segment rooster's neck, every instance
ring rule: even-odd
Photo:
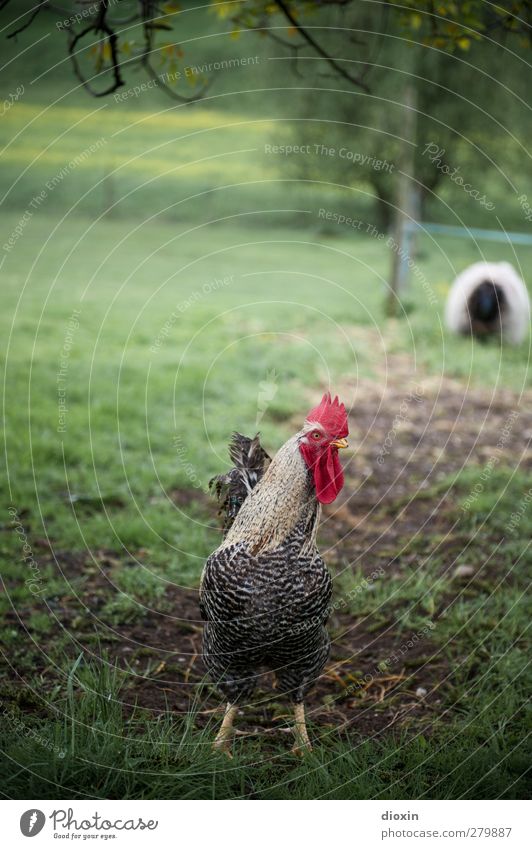
[[[296,434],[280,448],[261,480],[245,500],[232,526],[221,547],[240,542],[245,542],[254,554],[270,551],[281,545],[300,522],[309,522],[309,532],[305,544],[305,549],[314,546],[320,511],[320,507],[316,497],[314,483],[299,449],[299,440],[300,434]]]

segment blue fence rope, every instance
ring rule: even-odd
[[[506,232],[502,231],[477,228],[471,228],[445,225],[429,222],[408,222],[407,229],[411,231],[421,230],[425,232],[471,239],[488,240],[510,244],[532,245],[532,234],[517,232]]]

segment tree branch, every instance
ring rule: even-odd
[[[46,0],[40,0],[39,4],[35,8],[29,18],[27,22],[22,25],[17,29],[13,32],[8,35],[7,38],[10,39],[15,37],[29,27],[30,27],[33,22],[45,4]],[[8,1],[7,2],[0,7],[0,8],[4,8]]]
[[[153,51],[153,30],[151,26],[153,11],[153,4],[152,0],[145,0],[142,4],[142,19],[144,39],[144,48],[140,57],[140,62],[143,68],[150,74],[153,79],[157,81],[157,86],[173,99],[181,103],[191,103],[200,99],[204,96],[213,81],[208,79],[201,89],[190,96],[181,95],[165,82],[166,81],[157,74],[151,63],[151,55]]]
[[[81,83],[93,97],[103,97],[115,91],[124,85],[118,55],[118,36],[106,21],[107,3],[102,0],[97,21],[89,25],[69,39],[68,49],[75,75]],[[106,34],[111,53],[113,80],[108,87],[99,92],[94,90],[81,71],[76,54],[76,47],[79,41],[91,32]]]
[[[292,26],[293,26],[304,40],[312,47],[314,51],[326,61],[335,71],[339,75],[366,92],[370,92],[367,86],[360,78],[354,77],[346,71],[313,37],[305,28],[301,26],[284,0],[276,0],[276,3]]]

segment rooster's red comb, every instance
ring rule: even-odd
[[[316,422],[321,424],[329,434],[339,438],[343,438],[347,436],[349,432],[347,415],[344,404],[340,402],[337,395],[332,401],[330,393],[326,393],[319,404],[309,412],[306,418],[306,422]]]

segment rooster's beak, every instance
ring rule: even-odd
[[[335,447],[338,449],[348,448],[348,443],[346,439],[345,438],[341,438],[333,441],[329,444],[333,447]]]

